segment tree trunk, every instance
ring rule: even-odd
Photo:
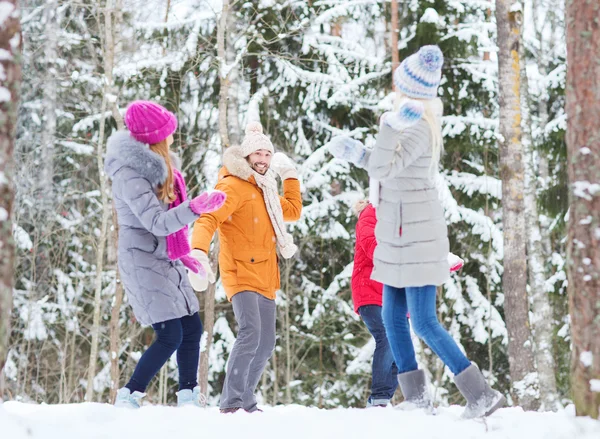
[[[44,53],[48,61],[44,83],[43,93],[44,122],[41,137],[41,166],[38,187],[45,194],[40,200],[47,206],[52,206],[53,202],[53,197],[48,197],[48,191],[52,192],[53,184],[53,154],[56,126],[57,88],[57,72],[54,64],[58,58],[57,52],[59,33],[59,26],[57,4],[57,0],[49,0],[46,5],[44,11],[45,29],[44,34],[46,38],[44,46]]]
[[[526,238],[524,214],[524,171],[521,138],[520,68],[519,55],[520,50],[522,13],[515,0],[496,0],[496,14],[498,41],[500,124],[500,171],[502,182],[502,206],[504,241],[504,260],[503,289],[505,296],[504,308],[509,339],[508,344],[510,370],[515,401],[527,410],[538,408],[537,385],[531,341],[531,334],[528,316]]]
[[[217,46],[219,62],[220,94],[219,92],[219,130],[221,142],[222,154],[229,145],[227,110],[228,106],[229,84],[228,72],[225,71],[226,63],[226,55],[225,51],[226,39],[226,28],[228,23],[229,7],[229,0],[223,0],[221,15],[219,19],[217,31]],[[204,351],[201,352],[199,368],[199,385],[202,393],[207,396],[208,388],[208,376],[209,366],[208,361],[213,340],[215,317],[215,300],[216,284],[209,284],[205,296],[204,327],[206,334],[206,341]],[[218,259],[219,245],[217,240],[210,256],[211,264],[215,272],[217,267]]]
[[[4,366],[8,352],[8,345],[10,333],[10,320],[12,305],[12,292],[14,285],[15,245],[12,229],[12,218],[15,193],[15,188],[13,182],[15,169],[14,158],[15,131],[20,97],[21,73],[21,30],[19,18],[19,9],[16,0],[6,0],[5,5],[5,10],[6,19],[0,25],[0,48],[4,53],[0,60],[4,73],[0,80],[0,117],[3,121],[0,125],[0,173],[3,177],[0,181],[0,351],[0,374]]]
[[[239,66],[235,65],[228,74],[228,83],[229,87],[228,94],[228,106],[227,111],[228,131],[232,144],[240,144],[242,133],[239,120]],[[228,31],[225,40],[226,59],[227,65],[231,66],[236,64],[236,53],[234,45],[235,44],[233,31],[236,25],[236,19],[234,11],[229,11],[227,18],[227,27]]]
[[[600,16],[600,2],[583,0],[567,0],[567,74],[566,107],[568,118],[567,140],[568,170],[570,189],[570,211],[568,225],[567,263],[568,273],[568,284],[572,340],[572,387],[573,397],[578,415],[600,419],[600,125],[598,121],[600,109],[600,28],[597,21]]]
[[[104,256],[107,239],[108,228],[111,206],[108,199],[108,192],[109,186],[104,172],[103,149],[106,125],[105,116],[109,103],[109,95],[112,89],[113,75],[112,75],[114,59],[113,16],[113,0],[107,0],[104,12],[105,21],[104,62],[104,88],[102,101],[98,143],[97,144],[97,164],[100,183],[101,203],[103,207],[100,234],[97,244],[96,255],[96,266],[93,323],[91,333],[91,342],[86,394],[86,401],[91,402],[93,397],[93,382],[96,372],[96,366],[98,354],[98,346],[100,331],[102,288],[102,280],[104,264]]]
[[[525,178],[525,209],[529,282],[529,295],[532,306],[532,332],[534,344],[534,355],[538,373],[541,403],[541,407],[546,410],[557,410],[557,391],[553,350],[553,312],[549,296],[545,289],[546,274],[544,267],[545,256],[542,248],[541,231],[537,203],[537,182],[535,168],[533,143],[531,133],[531,119],[529,109],[530,102],[528,81],[523,50],[521,45],[521,78],[522,126],[523,130],[522,141],[524,152]]]
[[[229,89],[229,72],[226,71],[227,66],[226,61],[226,52],[225,48],[226,42],[226,35],[227,19],[229,12],[229,0],[223,0],[221,14],[218,25],[217,32],[217,46],[219,62],[219,76],[220,82],[219,105],[219,128],[222,150],[230,146],[229,134],[228,133],[227,113]]]
[[[290,279],[292,264],[292,260],[287,259],[285,262],[285,319],[285,341],[286,363],[286,372],[285,376],[286,380],[286,404],[291,404],[292,402],[291,386],[293,365],[292,364],[292,358],[291,333],[290,329],[291,325],[290,310],[290,304],[292,297],[292,288],[290,283]]]
[[[392,66],[392,78],[395,71],[399,64],[398,39],[398,35],[399,29],[398,24],[399,20],[398,15],[398,0],[391,0],[391,44]],[[395,85],[392,79],[392,89],[395,90]]]
[[[206,335],[205,346],[200,356],[199,371],[199,376],[198,380],[201,393],[208,397],[208,379],[210,350],[214,336],[215,310],[215,302],[216,284],[209,284],[204,296],[204,316],[203,320],[204,332]],[[219,243],[217,239],[215,244],[211,253],[211,266],[216,273],[218,263]]]

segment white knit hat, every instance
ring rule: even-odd
[[[438,89],[441,79],[441,69],[443,64],[444,58],[442,53],[438,46],[433,45],[424,46],[416,53],[406,58],[399,66],[394,73],[394,83],[398,91],[411,98],[422,99],[435,99],[438,95]]]
[[[274,155],[274,146],[270,140],[263,132],[262,124],[256,121],[252,121],[247,124],[245,132],[246,134],[241,145],[242,154],[245,158],[260,149],[269,151]]]

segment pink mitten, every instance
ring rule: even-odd
[[[185,255],[179,259],[189,270],[197,274],[202,277],[206,277],[206,272],[203,266],[198,260],[194,258],[189,255]]]
[[[219,191],[215,191],[211,193],[204,192],[190,201],[190,207],[193,212],[198,215],[215,211],[222,207],[225,202],[226,198],[226,193]]]

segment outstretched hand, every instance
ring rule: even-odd
[[[219,209],[225,203],[226,197],[226,193],[219,191],[214,191],[210,193],[204,192],[190,201],[190,207],[193,212],[198,215],[205,213],[209,213]]]
[[[367,150],[363,143],[348,136],[340,135],[332,138],[325,146],[333,156],[339,159],[345,160],[363,168],[365,155]]]

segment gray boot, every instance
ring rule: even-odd
[[[455,384],[461,393],[467,400],[466,408],[462,415],[463,418],[469,419],[477,417],[488,416],[506,404],[506,399],[501,393],[491,388],[476,365],[473,362],[469,367],[454,377]]]
[[[425,374],[423,370],[418,369],[411,371],[402,373],[398,375],[398,380],[402,393],[404,397],[404,401],[398,405],[399,409],[407,410],[418,409],[426,409],[433,412],[433,406],[427,385]]]

